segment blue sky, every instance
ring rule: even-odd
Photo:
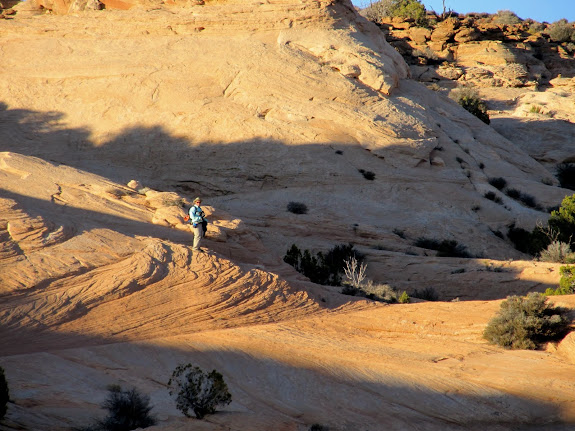
[[[523,19],[531,18],[540,22],[554,22],[560,19],[565,18],[571,22],[575,21],[575,0],[485,0],[481,1],[461,0],[445,0],[445,5],[447,10],[451,9],[459,13],[480,12],[495,13],[500,10],[510,10]],[[442,0],[421,0],[427,10],[434,10],[440,14],[443,10],[443,4]],[[371,2],[368,0],[352,0],[353,4],[359,7],[364,7]]]

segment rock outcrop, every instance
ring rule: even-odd
[[[94,3],[63,3],[62,12],[22,4],[13,18],[0,21],[3,80],[0,87],[0,365],[6,370],[12,402],[1,428],[63,430],[84,425],[99,415],[107,384],[134,386],[150,395],[159,419],[157,430],[184,430],[190,427],[167,394],[165,383],[178,363],[192,363],[223,372],[235,400],[226,411],[201,424],[207,430],[305,430],[315,423],[338,429],[404,429],[421,426],[430,431],[504,429],[508,424],[559,428],[573,422],[574,365],[558,351],[509,352],[486,344],[481,333],[505,296],[542,290],[558,283],[560,265],[536,262],[516,250],[506,235],[510,223],[530,229],[571,191],[560,188],[549,170],[522,149],[442,95],[410,79],[410,69],[377,26],[359,17],[349,2],[260,2],[246,1],[193,4],[145,3],[124,10],[98,9]],[[432,288],[443,302],[390,305],[340,294],[341,287],[315,285],[282,260],[291,243],[315,253],[349,242],[366,257],[368,279],[414,294]],[[197,196],[202,196],[210,223],[203,252],[192,253],[189,226],[183,222],[184,208]],[[453,241],[474,257],[441,257],[418,238]],[[509,186],[532,195],[538,206],[529,207],[494,188],[489,179],[504,176]],[[306,204],[305,215],[286,210],[290,202]],[[446,41],[423,32],[415,37],[443,45]],[[575,309],[575,297],[565,296],[561,303]],[[441,72],[463,77],[463,67]]]
[[[527,21],[516,24],[501,24],[493,21],[493,16],[488,15],[476,17],[472,15],[450,17],[442,21],[436,16],[431,17],[431,28],[418,27],[413,23],[390,19],[379,23],[391,44],[397,47],[411,65],[413,73],[424,81],[432,82],[442,78],[454,79],[464,84],[470,84],[482,87],[527,87],[547,84],[550,80],[559,75],[573,77],[573,46],[566,43],[558,43],[549,36],[550,25],[540,24],[541,29],[535,30],[531,27],[532,22]],[[433,69],[439,71],[445,61],[453,67],[461,68],[464,72],[456,78],[432,73]],[[423,74],[422,69],[428,70]]]

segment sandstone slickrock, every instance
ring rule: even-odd
[[[519,147],[442,95],[411,80],[408,66],[376,26],[359,17],[350,2],[208,1],[202,5],[146,3],[125,10],[79,10],[39,14],[28,4],[20,5],[14,19],[0,21],[1,73],[8,78],[0,82],[0,365],[6,369],[13,402],[0,429],[71,429],[99,416],[107,384],[133,385],[150,394],[159,418],[158,430],[189,429],[164,387],[175,365],[190,361],[225,374],[235,401],[222,413],[196,425],[206,430],[306,430],[315,422],[337,429],[505,430],[510,424],[557,431],[573,421],[574,364],[548,351],[510,352],[485,344],[481,332],[506,295],[542,290],[557,283],[559,264],[532,262],[501,237],[510,223],[527,228],[548,215],[503,195],[502,206],[484,198],[491,177],[504,176],[510,185],[533,194],[543,208],[558,204],[569,191],[559,188],[548,170]],[[446,302],[387,305],[339,294],[339,288],[312,284],[281,259],[291,244],[317,252],[351,241],[367,257],[369,278],[410,292],[432,286]],[[184,206],[201,194],[210,223],[204,253],[192,253],[189,226],[183,223]],[[419,236],[457,240],[478,258],[439,258],[435,251],[414,246]],[[292,214],[285,209],[290,201],[305,203],[308,214]],[[561,300],[574,309],[574,295]]]

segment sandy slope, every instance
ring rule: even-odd
[[[383,305],[338,294],[338,289],[312,285],[276,257],[263,255],[265,247],[241,222],[214,208],[206,207],[213,224],[205,254],[190,254],[190,233],[181,223],[181,208],[169,204],[175,194],[150,191],[142,194],[98,176],[6,152],[2,156],[2,281],[0,340],[3,346],[0,362],[6,370],[14,403],[1,429],[62,430],[87,424],[103,413],[97,408],[105,396],[108,383],[134,386],[151,395],[159,421],[156,429],[174,430],[197,429],[196,421],[184,420],[167,394],[166,381],[177,364],[190,362],[224,373],[235,402],[200,426],[207,430],[306,430],[314,422],[342,430],[373,429],[507,429],[524,424],[536,424],[533,429],[566,429],[564,424],[573,420],[574,363],[568,347],[536,352],[508,352],[487,345],[480,335],[499,305],[497,301],[481,301]],[[443,265],[465,265],[470,284],[487,284],[478,271],[480,260],[420,258],[418,273],[428,277]],[[495,286],[507,286],[505,293],[534,286],[507,272],[482,270]],[[537,263],[508,262],[509,268],[523,268],[522,277],[537,279]],[[465,293],[465,284],[452,281],[442,295]],[[562,305],[575,309],[575,296],[558,298]],[[549,265],[539,276],[543,281],[555,278]]]
[[[497,309],[497,303],[468,302],[457,303],[372,306],[363,311],[343,312],[281,323],[203,332],[197,334],[131,343],[4,357],[1,362],[9,374],[18,400],[9,417],[33,429],[43,429],[50,422],[50,429],[64,429],[71,424],[82,424],[101,414],[94,404],[105,396],[105,385],[115,383],[133,385],[150,394],[160,421],[155,429],[305,430],[313,423],[321,423],[337,430],[375,429],[410,430],[468,429],[472,430],[537,429],[570,429],[563,422],[573,420],[574,366],[555,354],[544,352],[507,352],[486,345],[479,336],[487,317]],[[233,403],[200,426],[196,420],[182,420],[168,396],[165,384],[175,365],[192,362],[206,369],[215,368],[224,374],[233,395]],[[568,298],[566,304],[575,305],[574,298]]]

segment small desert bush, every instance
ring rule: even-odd
[[[548,32],[551,41],[556,42],[566,42],[575,41],[575,28],[571,22],[570,24],[567,20],[563,19],[550,25]]]
[[[479,94],[473,89],[469,87],[462,87],[455,90],[450,93],[450,97],[458,103],[462,107],[485,123],[490,125],[490,120],[487,111],[487,107],[484,102],[480,99]]]
[[[515,200],[517,200],[520,198],[521,194],[522,193],[518,190],[513,188],[510,188],[505,190],[505,194],[511,198]]]
[[[539,209],[539,206],[536,201],[535,197],[529,194],[522,192],[519,198],[520,202],[526,206],[530,208],[537,209]]]
[[[344,273],[345,278],[341,292],[343,294],[354,296],[361,296],[376,301],[390,303],[394,303],[398,301],[398,294],[392,287],[387,284],[377,284],[370,280],[366,281],[365,272],[368,264],[363,263],[359,263],[355,257],[351,257],[345,261]]]
[[[423,26],[427,25],[426,13],[424,5],[418,0],[391,0],[390,11],[390,15],[393,17],[398,17],[406,19],[413,19],[417,25]]]
[[[538,105],[532,105],[529,110],[530,113],[534,113],[538,114],[542,113],[542,107]]]
[[[541,210],[541,206],[537,203],[535,197],[529,194],[521,192],[516,189],[511,188],[505,190],[505,194],[511,198],[520,202],[524,205],[530,208]]]
[[[365,179],[372,181],[375,179],[375,173],[371,171],[367,171],[363,169],[359,169],[358,171],[362,174]]]
[[[118,385],[111,385],[108,389],[108,396],[101,407],[108,410],[108,415],[104,420],[98,421],[96,425],[88,428],[85,430],[98,431],[127,431],[144,428],[155,425],[157,421],[155,417],[149,414],[152,409],[149,397],[140,393],[136,388],[129,390],[124,390]]]
[[[460,244],[454,240],[440,240],[433,238],[418,237],[413,245],[418,247],[437,251],[437,257],[461,257],[468,258],[472,256],[467,252],[466,247]]]
[[[227,386],[221,374],[214,369],[209,373],[204,372],[198,367],[191,364],[180,364],[174,371],[168,382],[169,391],[170,395],[175,397],[176,403],[176,407],[187,417],[191,417],[191,410],[198,419],[204,418],[208,414],[213,414],[218,406],[224,406],[230,404],[232,399]]]
[[[427,22],[424,5],[418,0],[381,0],[372,4],[371,5],[359,12],[369,20],[378,23],[387,17],[398,17],[406,19],[412,19],[419,25],[426,25]]]
[[[562,188],[566,188],[571,190],[575,190],[575,164],[571,163],[561,163],[556,168],[556,177],[560,183]]]
[[[569,244],[559,241],[552,241],[545,250],[541,251],[540,256],[540,260],[545,262],[564,263],[575,263],[575,253],[573,253]]]
[[[4,369],[0,366],[0,421],[4,417],[7,411],[7,404],[9,401],[9,391],[8,384],[5,377]]]
[[[346,295],[362,297],[380,302],[390,303],[404,302],[409,302],[409,297],[406,292],[403,292],[402,296],[399,296],[397,292],[388,284],[379,284],[373,283],[370,279],[367,282],[355,287],[353,285],[344,283],[341,292],[342,294]]]
[[[167,207],[172,206],[181,207],[181,208],[185,207],[186,203],[183,198],[168,197],[166,197],[162,199],[162,205]]]
[[[561,275],[559,287],[555,289],[549,288],[545,291],[545,295],[569,295],[575,293],[575,266],[561,266],[560,269],[560,273]]]
[[[309,278],[312,282],[325,285],[340,286],[342,281],[341,275],[346,261],[352,257],[356,259],[360,264],[364,257],[355,250],[352,244],[347,245],[343,244],[335,246],[326,253],[320,252],[314,255],[308,250],[301,251],[294,243],[287,251],[283,259],[287,263],[292,266],[299,272]]]
[[[398,294],[390,285],[386,284],[376,284],[370,281],[360,287],[363,292],[364,296],[370,299],[382,302],[391,303],[398,302]]]
[[[124,196],[129,195],[127,194],[129,193],[124,190],[119,189],[112,187],[110,187],[106,189],[105,192],[113,196],[118,199],[122,198]]]
[[[367,7],[361,10],[360,14],[369,20],[374,22],[379,23],[385,18],[390,16],[390,10],[391,0],[382,0],[372,3]]]
[[[287,211],[296,214],[305,214],[309,211],[308,210],[307,206],[303,203],[299,202],[294,202],[292,201],[287,204]]]
[[[403,291],[401,295],[399,296],[398,301],[400,303],[405,304],[403,303],[408,303],[410,302],[410,298],[406,291]]]
[[[553,238],[572,245],[575,239],[575,194],[564,198],[558,210],[552,211],[549,219],[548,220],[548,226],[553,232],[557,232],[557,236]]]
[[[319,424],[314,424],[310,426],[309,431],[329,431],[329,427]]]
[[[514,245],[517,250],[535,256],[548,247],[551,241],[542,229],[538,227],[535,228],[530,232],[522,228],[518,228],[512,223],[508,228],[507,236]]]
[[[499,190],[502,190],[507,185],[507,181],[504,178],[500,177],[493,177],[488,179],[488,183],[494,187]]]
[[[438,301],[439,297],[437,293],[433,287],[427,287],[421,290],[421,291],[417,289],[411,294],[411,297],[422,299],[428,301]]]
[[[539,22],[530,20],[532,21],[529,21],[529,26],[527,32],[531,34],[541,34],[545,29],[545,25]]]
[[[510,25],[521,23],[521,19],[513,12],[509,10],[499,10],[493,17],[493,22],[497,24]]]
[[[539,293],[530,293],[525,297],[511,296],[501,303],[500,309],[496,316],[490,320],[483,334],[484,338],[491,343],[509,349],[535,349],[542,343],[555,340],[565,335],[569,326],[563,309],[550,307],[545,296]]]
[[[561,266],[560,269],[561,278],[560,281],[560,287],[563,291],[573,293],[575,292],[575,266]]]
[[[489,191],[484,194],[484,196],[485,198],[499,204],[502,204],[502,199],[497,194],[492,191]]]

